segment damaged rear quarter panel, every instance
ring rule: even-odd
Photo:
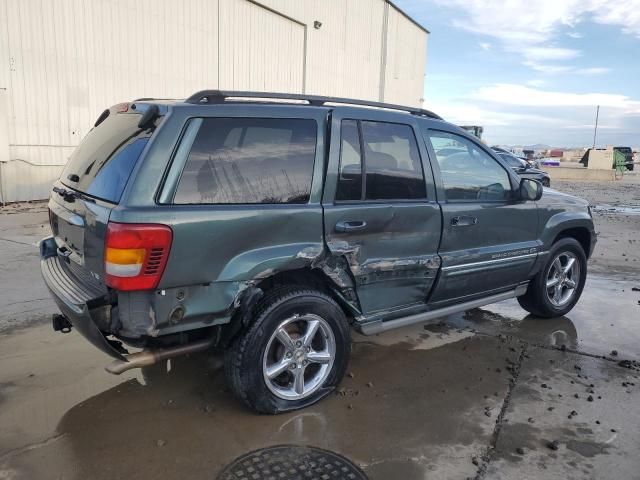
[[[311,266],[323,251],[321,206],[309,204],[305,205],[268,205],[164,206],[153,209],[144,221],[166,223],[167,218],[172,218],[173,241],[168,262],[160,284],[151,300],[156,316],[155,321],[162,334],[178,331],[189,324],[189,328],[212,325],[229,321],[240,294],[249,285],[278,272]],[[179,304],[184,308],[184,318],[176,325],[169,325],[168,316]]]

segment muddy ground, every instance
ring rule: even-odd
[[[600,237],[583,297],[569,316],[545,321],[528,316],[513,300],[444,318],[432,324],[399,330],[376,337],[354,336],[353,356],[348,375],[338,391],[319,404],[301,411],[275,416],[258,416],[244,409],[227,391],[219,358],[201,355],[175,360],[169,365],[114,377],[102,369],[109,360],[75,333],[55,335],[46,321],[56,311],[40,279],[36,242],[47,233],[44,204],[9,206],[0,211],[0,480],[45,479],[213,479],[232,459],[257,448],[282,444],[312,445],[338,452],[360,465],[370,479],[570,479],[640,479],[640,373],[635,362],[640,360],[640,292],[632,289],[640,287],[640,214],[640,177],[632,175],[615,184],[557,182],[553,187],[588,198],[595,207],[594,216]]]

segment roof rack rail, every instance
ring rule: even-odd
[[[380,108],[403,111],[414,115],[443,120],[440,116],[428,110],[419,108],[364,100],[322,96],[299,94],[264,92],[238,91],[203,90],[195,93],[186,99],[184,103],[197,104],[203,103],[212,104],[219,104],[224,103],[230,98],[244,98],[306,101],[310,105],[319,106],[323,106],[328,103],[345,104],[360,106]]]

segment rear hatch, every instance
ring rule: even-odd
[[[112,209],[118,205],[128,180],[143,150],[161,119],[158,115],[158,107],[150,104],[119,104],[103,112],[94,125],[71,156],[59,180],[55,182],[49,204],[50,225],[58,248],[58,255],[67,258],[72,269],[84,274],[89,273],[98,280],[104,281],[104,244],[108,220]]]

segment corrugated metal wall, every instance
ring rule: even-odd
[[[8,124],[8,147],[0,145],[0,202],[44,198],[66,159],[106,106],[140,97],[182,98],[202,88],[316,93],[417,105],[421,102],[426,51],[426,34],[384,0],[187,0],[0,0],[0,90],[6,88],[6,103],[0,98],[0,125]],[[323,24],[319,29],[313,28],[316,20]]]

